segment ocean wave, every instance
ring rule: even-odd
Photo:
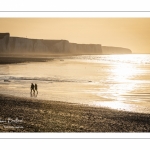
[[[27,81],[40,81],[55,82],[79,82],[79,83],[83,82],[81,83],[85,82],[89,82],[91,81],[83,80],[79,80],[71,79],[67,79],[53,78],[49,77],[51,78],[45,77],[33,77],[35,78],[31,77],[21,77],[7,76],[2,76],[1,75],[0,80],[4,80],[5,82],[5,80],[10,81],[18,81],[22,80]]]

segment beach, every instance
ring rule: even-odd
[[[82,105],[70,103],[50,101],[41,100],[37,100],[33,98],[22,98],[6,95],[0,95],[0,118],[1,116],[0,125],[0,132],[130,132],[150,132],[150,114],[135,113],[115,110],[104,108],[100,108],[90,107],[86,105]]]
[[[120,72],[114,73],[110,76],[108,72],[110,69],[110,64],[100,64],[88,62],[82,62],[83,56],[81,61],[80,61],[60,56],[60,57],[53,56],[49,57],[40,58],[34,57],[1,57],[0,60],[1,67],[0,98],[0,132],[150,132],[150,127],[149,98],[149,94],[141,94],[141,95],[133,93],[132,96],[129,91],[139,86],[144,85],[148,92],[148,84],[137,83],[137,85],[133,86],[132,80],[126,80],[130,77],[127,73],[122,80],[124,82],[109,80],[107,79],[116,75],[118,80],[122,75],[118,73]],[[39,93],[37,97],[30,97],[30,84],[33,80],[33,83],[37,82],[40,87]],[[119,94],[114,96],[114,89],[112,92],[112,85],[118,90],[123,93],[128,91],[129,95],[123,95]],[[4,78],[10,80],[10,82],[4,82]],[[43,72],[38,71],[40,65]],[[46,75],[47,70],[51,71]],[[106,103],[108,105],[98,105]],[[140,111],[140,106],[142,106],[142,111]],[[136,106],[134,111],[134,105]]]

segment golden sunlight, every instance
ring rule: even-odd
[[[112,74],[117,77],[116,78],[115,80],[119,81],[124,82],[128,80],[128,78],[132,77],[136,72],[136,69],[134,68],[135,67],[129,64],[123,63],[122,64],[118,63],[117,66],[116,64],[112,70]]]
[[[137,71],[136,69],[133,65],[132,63],[132,65],[128,63],[117,63],[119,64],[115,64],[111,72],[112,72],[111,79],[112,80],[114,84],[112,85],[111,86],[109,90],[113,93],[113,96],[116,96],[116,100],[124,100],[124,97],[117,96],[118,94],[121,95],[125,95],[125,94],[130,92],[134,89],[135,85],[136,87],[135,82],[131,82],[131,80],[130,79],[134,77],[134,74],[135,76]]]

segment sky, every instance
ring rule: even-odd
[[[150,53],[150,18],[96,18],[91,18],[0,18],[0,33],[9,32],[11,36],[20,37],[24,37],[38,39],[54,39],[56,40],[63,39],[73,43],[92,44],[100,44],[103,46],[112,46],[128,48],[134,53]]]

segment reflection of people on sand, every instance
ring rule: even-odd
[[[30,94],[30,96],[33,97],[34,96],[34,92],[33,95],[31,91]]]
[[[37,97],[38,93],[30,93],[30,96],[33,97]]]
[[[38,93],[34,93],[34,97],[37,97]]]

